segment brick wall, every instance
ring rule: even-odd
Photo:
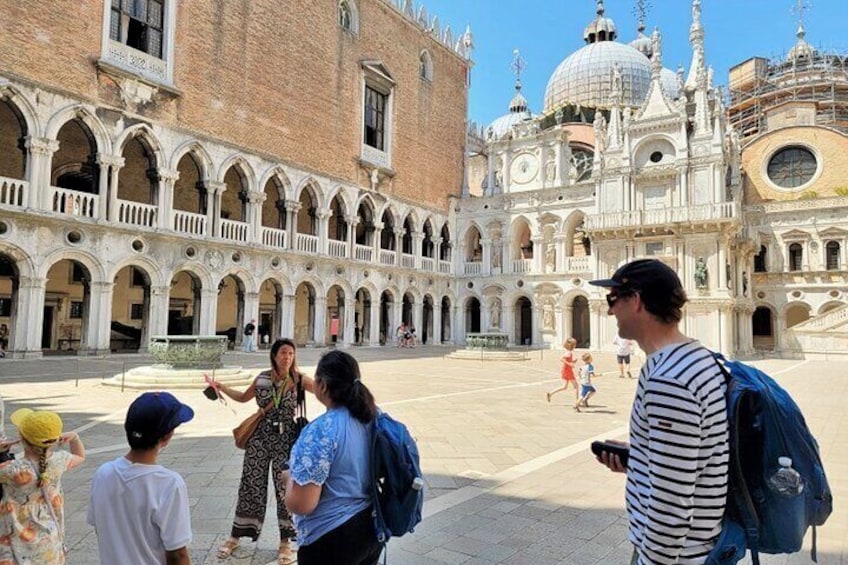
[[[465,87],[466,62],[408,21],[382,0],[359,0],[359,34],[354,36],[338,26],[335,2],[259,0],[201,0],[178,3],[175,41],[174,82],[180,96],[157,95],[153,102],[137,108],[138,113],[152,121],[220,140],[328,176],[368,187],[366,173],[359,165],[362,113],[361,60],[381,60],[396,82],[393,112],[393,178],[381,184],[380,191],[417,203],[443,209],[448,195],[460,193],[467,99]],[[114,77],[97,71],[94,62],[100,57],[103,16],[103,1],[56,2],[41,10],[26,9],[26,3],[4,2],[0,8],[0,72],[76,96],[83,100],[119,108],[125,107]],[[419,53],[426,47],[433,60],[434,80],[431,84],[418,78]]]

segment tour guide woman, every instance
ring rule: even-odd
[[[267,412],[246,445],[243,467],[234,520],[230,536],[218,550],[219,559],[227,559],[239,545],[239,537],[250,537],[255,542],[260,535],[266,510],[269,465],[272,469],[277,502],[277,515],[280,534],[278,561],[280,565],[288,565],[296,561],[296,557],[289,545],[289,539],[296,537],[289,513],[284,504],[286,491],[287,473],[286,463],[296,436],[294,424],[298,383],[306,390],[312,393],[314,381],[298,371],[295,356],[295,343],[289,339],[279,339],[273,343],[270,350],[271,370],[260,373],[244,392],[239,392],[223,384],[219,385],[219,391],[237,402],[247,402],[255,398],[259,407],[265,408]]]
[[[290,482],[286,497],[286,505],[293,514],[298,535],[298,565],[372,565],[377,563],[381,552],[373,524],[370,475],[370,435],[377,408],[372,394],[361,381],[358,364],[352,356],[342,351],[334,350],[323,355],[316,368],[314,390],[315,397],[328,409],[304,429],[292,450]]]

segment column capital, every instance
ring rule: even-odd
[[[374,222],[373,225],[374,229],[377,230],[382,230],[384,227],[384,223],[382,222]]]
[[[395,227],[393,231],[394,235],[398,237],[402,237],[405,233],[405,229],[401,227]]]
[[[160,168],[155,171],[159,180],[169,182],[176,182],[179,178],[180,174],[178,170]]]
[[[212,180],[208,180],[203,183],[206,187],[208,192],[211,194],[218,195],[224,192],[227,187],[226,183]]]
[[[161,286],[151,286],[150,291],[152,296],[167,296],[170,291],[170,286],[166,285]]]
[[[251,203],[258,203],[260,204],[265,202],[267,198],[267,193],[257,191],[247,192],[247,200]]]
[[[121,156],[98,153],[96,157],[96,163],[101,166],[108,166],[113,168],[118,169],[122,168],[125,164],[125,159]]]
[[[46,278],[29,277],[21,276],[17,278],[20,289],[29,288],[44,288],[47,282]]]
[[[25,147],[29,149],[31,153],[36,154],[49,155],[58,151],[60,144],[57,140],[46,138],[36,138],[31,136],[25,137]]]
[[[325,220],[332,216],[332,211],[330,210],[318,210],[316,213],[316,217],[320,220]]]
[[[298,213],[302,207],[298,201],[292,200],[285,200],[284,205],[287,212]]]
[[[361,222],[361,218],[357,215],[346,215],[345,214],[344,219],[347,224],[351,226],[355,226],[359,224]]]

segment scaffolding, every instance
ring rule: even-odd
[[[732,68],[729,74],[729,120],[744,139],[769,131],[768,120],[780,106],[790,103],[796,109],[801,109],[812,118],[813,124],[831,127],[848,133],[848,54],[826,53],[811,49],[804,54],[770,60],[758,57],[750,59]]]

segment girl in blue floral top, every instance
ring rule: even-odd
[[[372,423],[378,411],[373,396],[361,381],[358,364],[352,356],[342,351],[334,350],[323,355],[318,364],[314,379],[314,395],[328,410],[304,429],[291,451],[291,481],[286,496],[286,505],[293,515],[297,532],[299,565],[372,565],[378,562],[382,546],[377,540],[372,517],[372,499],[370,459],[370,442]]]

